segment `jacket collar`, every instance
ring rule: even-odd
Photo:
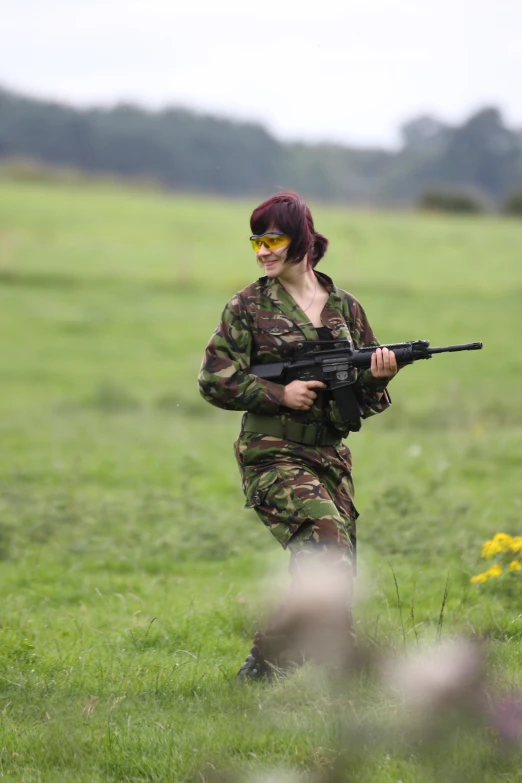
[[[266,276],[259,279],[258,283],[267,297],[300,329],[307,340],[317,340],[317,331],[305,314],[284,288],[278,279]],[[329,297],[321,315],[322,324],[331,330],[333,338],[342,339],[350,339],[350,334],[343,311],[343,298],[330,277],[323,273],[314,270],[314,273],[321,284],[329,293]]]

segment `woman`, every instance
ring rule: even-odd
[[[357,511],[354,506],[350,451],[341,440],[360,426],[358,421],[345,421],[322,381],[294,381],[285,386],[249,374],[250,365],[279,361],[291,354],[297,343],[307,340],[350,340],[354,348],[378,344],[361,306],[353,296],[337,288],[329,277],[315,270],[326,251],[329,241],[315,230],[310,210],[296,193],[278,193],[255,209],[251,216],[252,244],[264,276],[231,298],[206,349],[199,377],[200,394],[210,403],[224,409],[246,411],[235,449],[247,502],[284,548],[290,550],[290,571],[293,578],[288,597],[262,633],[256,633],[254,646],[237,676],[257,679],[271,674],[273,668],[300,663],[306,656],[328,659],[320,644],[313,643],[313,628],[323,624],[318,638],[324,640],[325,627],[331,619],[347,641],[351,630],[351,586],[355,555]],[[303,576],[306,564],[325,560],[344,576],[345,591],[341,610],[337,601],[333,614],[322,607],[319,618],[296,610],[307,579]],[[383,411],[392,404],[385,387],[398,370],[394,353],[382,347],[373,354],[371,368],[359,374],[354,388],[365,418]]]

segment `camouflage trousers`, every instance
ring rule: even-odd
[[[338,559],[349,561],[354,568],[355,562],[357,512],[353,502],[354,488],[352,479],[350,450],[345,445],[312,447],[270,436],[242,432],[234,445],[246,500],[246,507],[254,508],[261,520],[283,547],[291,551],[291,570],[297,568],[299,559],[328,549],[330,559],[336,553]]]
[[[344,446],[311,447],[264,435],[242,433],[236,442],[235,449],[246,497],[246,506],[254,508],[258,516],[284,548],[290,551],[291,586],[282,604],[272,613],[264,633],[258,632],[250,656],[267,668],[282,669],[299,665],[310,658],[317,662],[341,666],[345,664],[353,646],[352,587],[355,568],[356,520],[358,515],[353,502],[353,488],[350,450]]]

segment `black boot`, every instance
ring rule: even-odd
[[[263,679],[271,679],[275,670],[264,658],[262,652],[262,640],[264,636],[261,632],[257,632],[254,639],[254,644],[249,654],[240,669],[237,675],[237,680],[250,679],[258,680]]]
[[[237,679],[264,679],[271,680],[276,673],[281,674],[290,670],[294,670],[304,663],[304,658],[301,651],[291,644],[287,636],[271,634],[267,630],[267,633],[257,632],[254,638],[254,645],[237,675]]]

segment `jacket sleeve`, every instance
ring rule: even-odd
[[[204,399],[213,405],[228,410],[241,410],[271,415],[278,413],[284,387],[248,373],[251,360],[253,341],[251,329],[240,298],[237,294],[226,306],[219,324],[206,347],[198,379],[199,390]]]
[[[390,379],[374,378],[369,368],[360,373],[355,385],[358,397],[364,409],[363,419],[382,412],[391,406],[391,399],[386,388]],[[380,345],[369,323],[363,308],[357,300],[353,299],[350,303],[350,319],[352,326],[352,336],[355,350],[367,346]]]

